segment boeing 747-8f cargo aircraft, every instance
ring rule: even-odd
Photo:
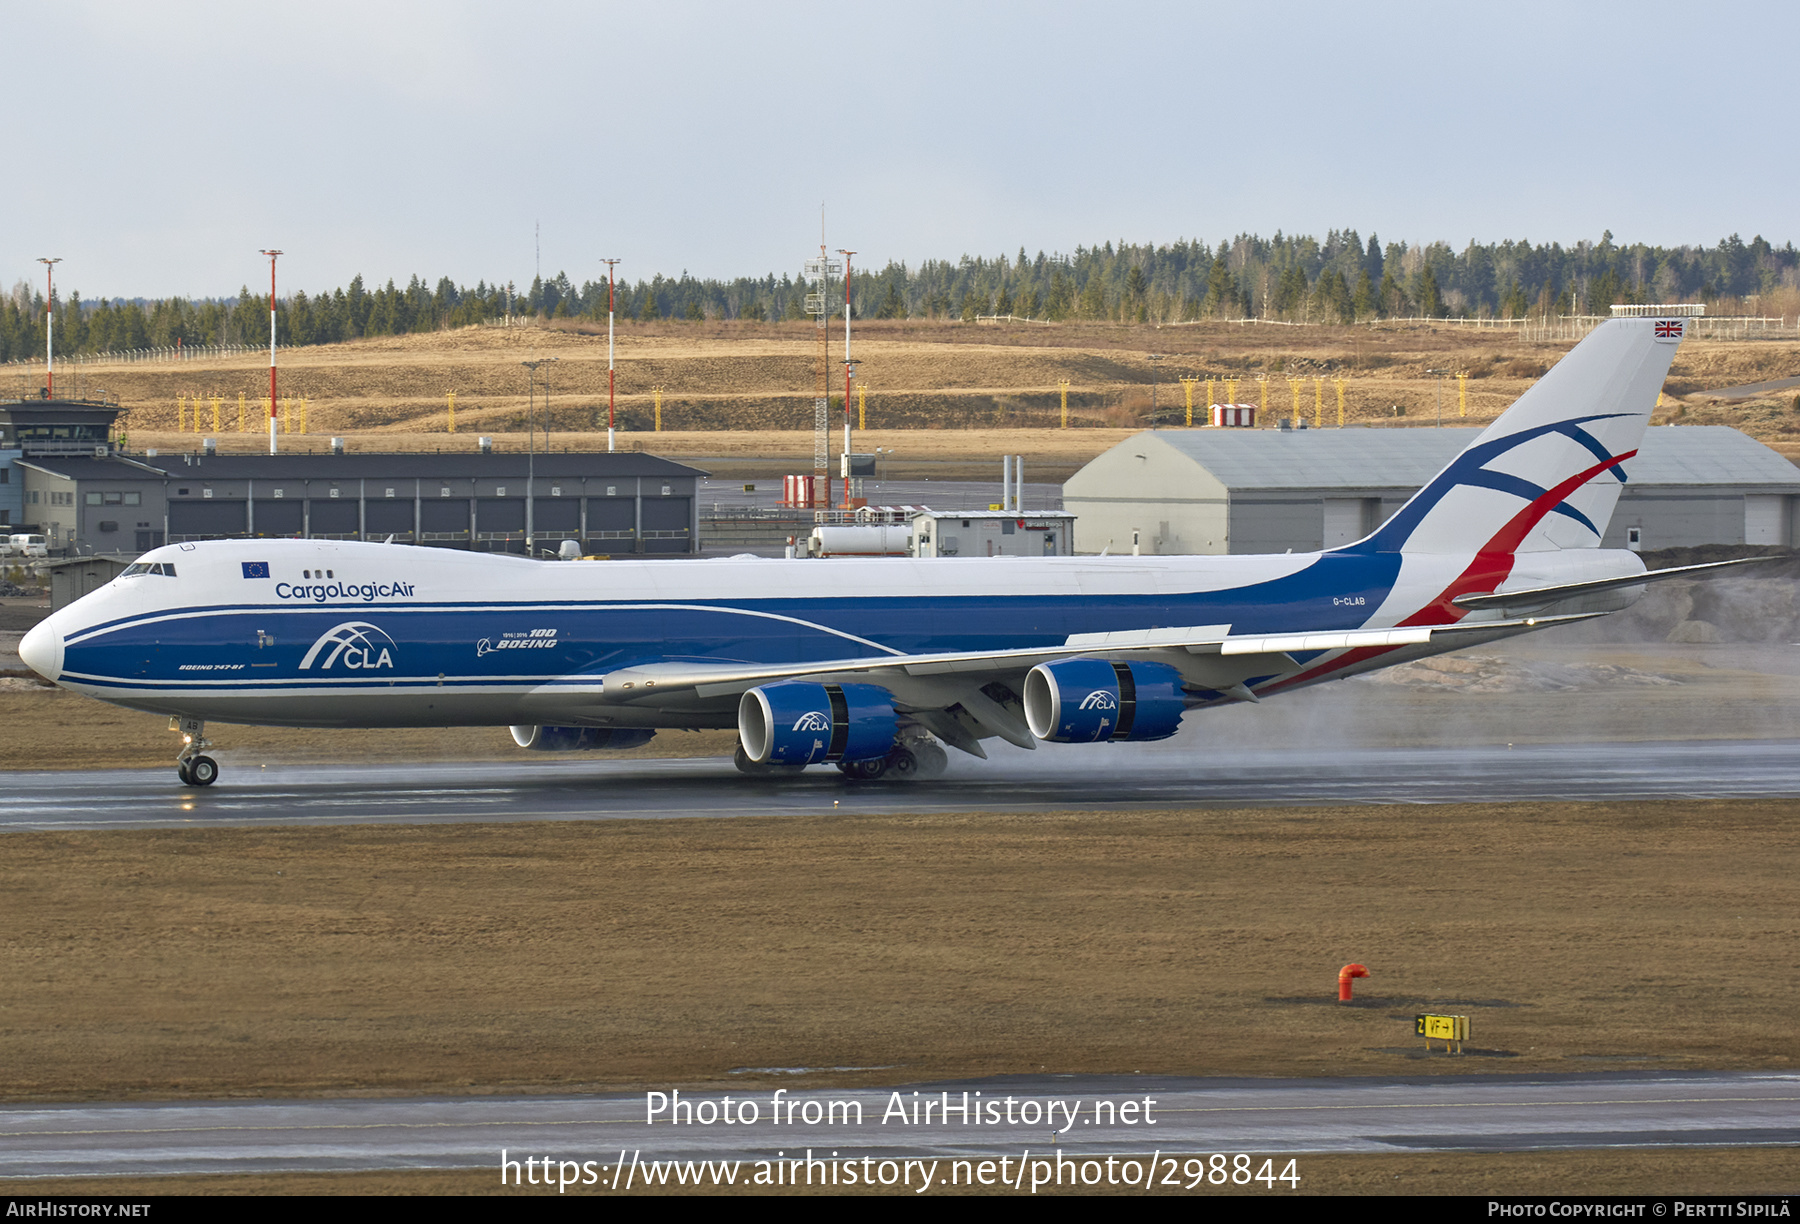
[[[418,547],[296,539],[183,542],[148,552],[113,582],[49,617],[23,639],[21,657],[45,678],[99,699],[180,719],[182,782],[203,787],[216,779],[205,722],[327,727],[506,725],[523,748],[569,750],[633,747],[661,728],[738,728],[737,766],[750,775],[831,762],[852,778],[936,774],[945,764],[944,744],[982,758],[989,737],[1016,743],[1162,740],[1200,708],[1248,700],[1627,607],[1647,580],[1706,567],[1647,573],[1635,553],[1598,548],[1688,319],[1672,308],[1666,314],[1612,319],[1598,327],[1386,523],[1362,541],[1317,553],[1251,556],[555,562]]]

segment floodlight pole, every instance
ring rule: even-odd
[[[845,372],[844,416],[844,449],[842,461],[843,499],[842,507],[846,510],[851,509],[851,396],[854,367],[851,354],[851,259],[855,251],[840,249],[838,253],[844,256],[845,312],[844,362]]]
[[[278,451],[277,435],[278,416],[277,403],[276,326],[276,259],[283,251],[265,249],[260,252],[270,257],[271,269],[270,310],[270,345],[269,454],[274,456]]]
[[[609,266],[608,303],[608,375],[609,387],[608,452],[613,452],[615,448],[615,383],[614,360],[614,269],[620,259],[602,259]]]
[[[46,318],[46,365],[47,373],[46,396],[53,399],[53,350],[52,346],[53,328],[53,270],[54,264],[61,261],[61,257],[54,258],[40,258],[38,261],[46,265],[47,273]]]

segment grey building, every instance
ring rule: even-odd
[[[1064,484],[1064,509],[1076,514],[1075,545],[1080,553],[1129,552],[1135,535],[1144,554],[1208,554],[1306,551],[1353,542],[1379,526],[1482,431],[1468,428],[1354,429],[1336,430],[1165,429],[1139,433],[1093,460]],[[1768,447],[1729,427],[1650,427],[1638,454],[1626,467],[1629,478],[1602,543],[1605,547],[1652,549],[1713,544],[1790,545],[1800,540],[1800,469]]]
[[[23,458],[109,455],[112,451],[111,432],[120,409],[116,399],[103,394],[89,399],[51,399],[46,396],[0,398],[0,530],[32,531],[44,534],[53,550],[67,547],[66,531],[73,518],[72,491],[59,483],[28,484],[28,471],[17,466]]]
[[[655,456],[632,452],[493,453],[486,451],[297,454],[125,453],[113,439],[118,401],[104,396],[81,400],[0,399],[0,524],[44,533],[53,554],[136,553],[167,543],[214,538],[311,538],[384,540],[486,551],[524,552],[529,538],[538,549],[577,539],[586,553],[688,555],[698,551],[697,486],[705,472]]]
[[[927,509],[911,516],[911,554],[918,557],[1072,556],[1074,515],[1064,511],[936,511]]]
[[[538,548],[555,548],[562,539],[578,539],[589,554],[690,554],[696,551],[698,470],[653,455],[562,452],[529,458],[521,453],[456,453],[128,456],[19,458],[28,496],[41,495],[33,509],[60,531],[52,547],[83,552],[137,552],[166,543],[217,538],[307,538],[384,540],[486,551],[524,552],[528,534]]]
[[[132,561],[132,555],[108,554],[98,554],[49,562],[45,568],[50,578],[51,608],[58,609],[65,607],[118,577]]]

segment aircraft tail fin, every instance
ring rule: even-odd
[[[1453,554],[1501,554],[1599,546],[1679,344],[1700,308],[1688,306],[1614,308],[1631,314],[1601,323],[1374,534],[1339,551]]]

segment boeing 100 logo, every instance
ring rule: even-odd
[[[476,644],[476,653],[478,658],[500,650],[531,649],[550,649],[557,645],[557,628],[544,628],[520,632],[504,632],[496,639],[483,637]]]
[[[319,670],[329,670],[340,662],[345,670],[391,669],[394,665],[390,648],[398,649],[393,639],[375,625],[364,622],[344,622],[321,635],[308,651],[299,665],[299,670],[309,670],[319,661]]]

